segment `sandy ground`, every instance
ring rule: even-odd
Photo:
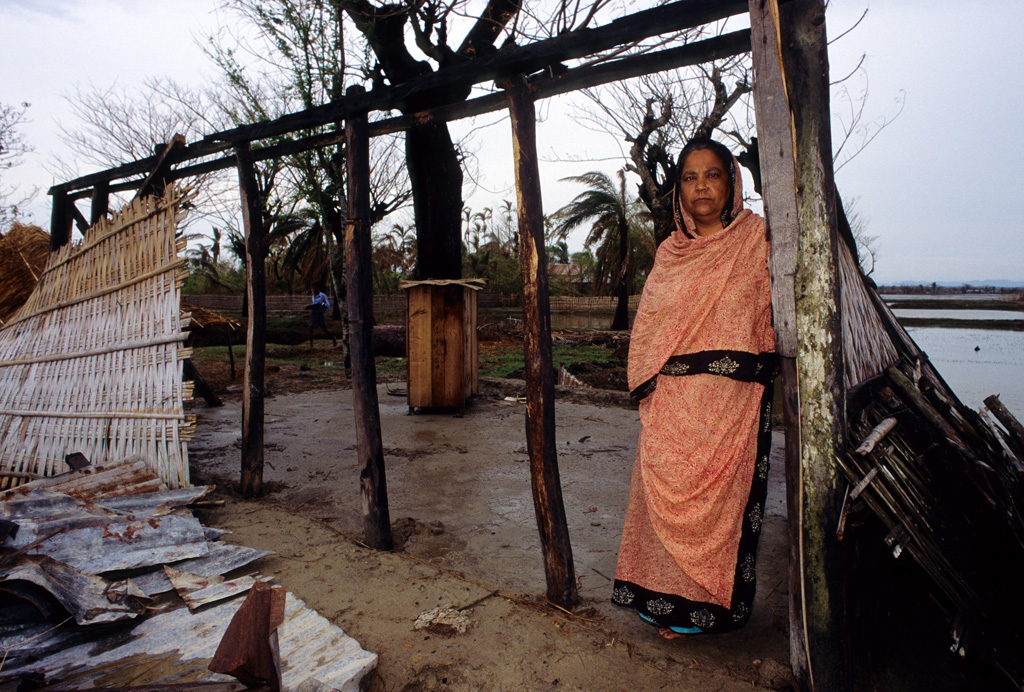
[[[212,410],[197,404],[197,437],[190,447],[194,483],[216,483],[225,506],[202,512],[204,522],[235,532],[226,539],[277,552],[257,565],[381,658],[368,688],[386,692],[428,690],[751,690],[786,687],[778,669],[788,669],[785,514],[781,434],[775,438],[766,527],[760,547],[757,602],[750,623],[740,632],[667,641],[633,615],[610,604],[609,599],[639,425],[637,415],[619,392],[561,394],[556,409],[558,456],[576,573],[583,604],[569,615],[544,604],[545,582],[531,493],[524,433],[524,404],[504,400],[522,384],[489,382],[461,419],[445,412],[409,415],[404,397],[388,393],[402,384],[378,387],[390,509],[398,551],[384,554],[361,546],[361,509],[350,389],[275,395],[266,404],[266,498],[247,502],[233,494],[238,477],[241,411],[237,401]],[[416,630],[417,617],[439,606],[455,607],[465,619],[452,627]]]

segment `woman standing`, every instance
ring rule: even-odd
[[[641,430],[612,601],[636,610],[642,618],[660,627],[662,636],[672,639],[681,634],[728,631],[745,624],[754,598],[756,548],[763,519],[770,446],[770,406],[776,365],[770,303],[769,250],[763,219],[742,207],[742,186],[735,159],[724,145],[706,138],[695,138],[684,146],[674,204],[677,230],[662,244],[644,290],[632,332],[628,368],[630,392],[640,401]]]

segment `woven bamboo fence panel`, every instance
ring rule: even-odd
[[[182,382],[186,318],[179,313],[184,241],[175,238],[183,195],[171,189],[164,198],[143,198],[87,230],[82,241],[52,253],[36,287],[21,310],[0,331],[0,488],[32,478],[65,472],[64,455],[79,451],[95,464],[136,456],[142,458],[171,488],[189,485],[186,441],[195,425],[192,417],[186,418],[182,402],[191,395]]]

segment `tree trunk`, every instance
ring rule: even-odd
[[[463,173],[446,123],[436,122],[410,128],[406,134],[407,165],[413,196],[417,236],[417,279],[457,279],[462,277],[461,227]]]
[[[629,258],[629,235],[628,222],[623,218],[620,223],[619,234],[619,253],[620,271],[616,289],[617,297],[617,303],[611,329],[623,331],[629,330]]]

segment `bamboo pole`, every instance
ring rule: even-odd
[[[370,546],[379,550],[393,550],[393,540],[391,532],[376,383],[376,376],[372,345],[372,290],[369,186],[370,182],[368,125],[366,112],[346,120],[345,130],[348,189],[348,217],[344,232],[346,277],[353,398],[363,511],[364,541]],[[352,86],[346,92],[347,97],[365,92],[361,86]]]
[[[266,324],[264,240],[261,199],[255,174],[255,168],[249,143],[242,143],[236,148],[245,243],[246,277],[246,297],[249,308],[247,324],[243,387],[242,432],[240,491],[244,497],[256,497],[263,493],[264,437],[264,380]]]
[[[548,284],[545,253],[541,189],[536,148],[536,122],[534,105],[524,74],[504,79],[501,84],[506,94],[512,125],[519,228],[520,265],[523,287],[524,344],[525,376],[527,389],[526,430],[534,501],[544,558],[548,600],[567,609],[579,602],[575,579],[572,552],[562,496],[555,443],[554,377],[552,354]]]
[[[777,0],[750,0],[752,47],[756,78],[755,101],[765,206],[772,239],[772,293],[778,353],[783,356],[783,398],[786,427],[786,459],[789,524],[791,528],[790,601],[791,662],[796,680],[804,690],[844,690],[851,684],[845,642],[845,597],[840,546],[835,539],[842,499],[837,461],[844,448],[844,401],[836,223],[828,99],[828,71],[823,0],[793,0],[780,7]]]

